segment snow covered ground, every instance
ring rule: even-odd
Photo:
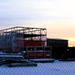
[[[36,63],[38,64],[37,67],[12,67],[10,68],[6,66],[0,66],[0,75],[75,75],[75,61],[63,62],[56,61],[53,63]]]

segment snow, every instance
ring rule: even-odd
[[[23,58],[23,56],[21,55],[12,55],[0,54],[0,57],[4,57],[2,58],[7,57],[5,58],[12,57],[19,57]]]
[[[51,61],[56,59],[47,58],[43,58],[45,59],[29,59],[32,61],[47,61],[51,60]]]
[[[0,75],[75,75],[75,61],[73,61],[65,62],[67,61],[63,62],[56,61],[53,63],[37,63],[37,67],[32,66],[34,67],[10,67],[4,66],[0,66]]]
[[[23,58],[23,56],[18,54],[0,54],[0,60],[13,60],[17,59],[18,60],[22,60]]]

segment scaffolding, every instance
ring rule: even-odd
[[[47,32],[46,28],[37,28],[33,27],[35,28],[31,27],[25,27],[17,26],[15,27],[9,28],[1,30],[0,31],[0,50],[4,52],[17,52],[25,50],[25,47],[30,46],[36,46],[34,47],[41,46],[46,46]]]

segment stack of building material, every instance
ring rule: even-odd
[[[30,59],[30,61],[35,62],[45,63],[49,62],[47,63],[52,63],[56,60],[54,59],[48,58],[50,59]]]
[[[31,62],[28,60],[23,58],[23,56],[19,54],[0,54],[0,61],[1,59],[0,65],[6,65],[10,67],[25,66],[37,66],[37,64],[33,62]]]
[[[8,53],[10,54],[0,54],[0,60],[23,60],[24,59],[22,55],[18,54],[12,54]]]
[[[20,62],[16,63],[14,63],[6,64],[10,67],[14,67],[23,66],[37,66],[37,64],[33,62],[25,62],[27,61],[24,62],[20,63],[22,62],[18,63]]]

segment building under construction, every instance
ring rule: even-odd
[[[24,27],[16,26],[18,27],[14,27],[6,29],[0,30],[0,51],[10,53],[18,52],[22,52],[25,51],[25,53],[23,54],[25,58],[29,59],[32,58],[50,58],[51,56],[51,47],[47,47],[46,45],[47,39],[46,41],[47,37],[47,32],[46,28],[36,28],[28,27]]]
[[[18,27],[14,27],[6,29],[0,30],[0,50],[6,52],[12,52],[10,51],[15,52],[25,50],[27,46],[46,46],[46,38],[47,32],[46,28],[36,28],[28,27],[24,27],[16,26]]]

